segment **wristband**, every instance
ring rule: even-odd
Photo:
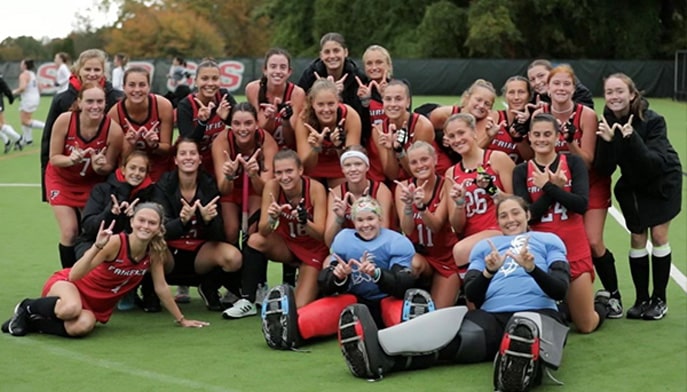
[[[381,276],[381,271],[379,267],[376,267],[374,271],[373,280],[374,282],[378,282]]]
[[[268,219],[268,226],[273,230],[275,230],[279,221],[279,220],[274,218],[271,216],[269,216]]]
[[[417,208],[419,212],[423,212],[426,211],[427,207],[427,204],[423,203],[419,206],[417,206]]]
[[[337,216],[335,220],[335,222],[339,225],[343,225],[344,221],[345,223],[345,218]]]
[[[490,274],[493,276],[497,274],[499,270],[500,269],[493,270],[495,271],[489,270],[485,265],[485,270]]]
[[[408,207],[404,208],[404,215],[408,216],[412,216],[413,214],[413,209],[411,208],[406,208]]]
[[[322,150],[322,146],[314,146],[313,145],[312,150],[315,152],[319,154]]]
[[[236,174],[228,175],[225,174],[225,179],[229,181],[233,181],[237,178],[239,177]]]
[[[457,199],[454,201],[456,206],[461,207],[462,207],[466,204],[465,197]]]

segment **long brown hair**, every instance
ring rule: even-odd
[[[160,230],[151,240],[148,246],[148,251],[152,262],[164,262],[168,252],[168,247],[164,238],[165,232],[165,218],[164,209],[160,204],[153,202],[145,202],[137,205],[134,212],[134,217],[141,209],[149,209],[155,211],[158,215],[160,219]]]

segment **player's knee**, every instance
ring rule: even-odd
[[[242,253],[235,247],[231,245],[226,245],[222,251],[222,269],[227,272],[235,271],[241,268],[242,264]]]
[[[58,318],[62,320],[72,320],[77,319],[80,315],[82,311],[82,307],[80,303],[73,301],[66,301],[62,299],[56,304],[55,313]]]
[[[267,239],[258,233],[254,233],[249,236],[247,243],[247,245],[256,250],[261,252],[265,250],[266,240]]]
[[[67,323],[66,327],[67,333],[71,336],[75,337],[79,337],[87,335],[94,329],[95,325],[95,319],[91,316],[84,313],[76,320],[70,323]]]

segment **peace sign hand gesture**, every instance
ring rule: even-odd
[[[179,215],[181,221],[184,225],[192,219],[196,212],[198,204],[196,203],[190,205],[183,197],[181,200],[182,204],[182,208]]]
[[[243,166],[244,170],[248,175],[250,177],[255,177],[259,175],[260,167],[257,158],[260,154],[261,150],[259,147],[250,157],[247,161],[240,154],[236,157]]]
[[[486,239],[492,251],[485,257],[485,266],[488,273],[496,274],[489,271],[498,271],[502,267],[507,256],[507,254],[501,255],[498,250],[490,239]]]
[[[205,205],[202,205],[198,198],[194,204],[194,205],[200,213],[203,220],[207,223],[214,219],[218,214],[217,203],[220,197],[221,196],[217,196]]]
[[[104,227],[105,222],[101,221],[97,235],[94,244],[98,249],[102,249],[108,242],[113,233],[113,230],[115,223],[114,219],[106,230]]]
[[[323,142],[330,131],[328,127],[326,127],[320,132],[316,131],[310,124],[304,123],[305,127],[309,130],[309,135],[307,140],[309,144],[315,151],[319,153],[321,151]]]
[[[225,158],[225,160],[222,165],[222,172],[227,180],[232,181],[236,178],[239,166],[239,162],[242,157],[240,153],[238,154],[236,158],[232,160],[228,152],[225,150],[223,151]]]
[[[524,268],[527,272],[531,272],[535,269],[534,257],[529,251],[528,246],[529,236],[527,236],[524,241],[521,247],[519,252],[515,253],[511,252],[511,250],[507,251],[505,256],[510,257],[515,260],[517,264]]]
[[[197,117],[199,121],[205,122],[210,118],[212,110],[215,106],[214,102],[210,101],[208,105],[204,105],[203,102],[196,97],[194,97],[194,99],[198,105]]]

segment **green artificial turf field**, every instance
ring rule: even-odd
[[[351,391],[491,391],[492,364],[440,366],[427,370],[391,374],[380,382],[372,383],[350,376],[334,338],[307,345],[309,353],[273,351],[263,341],[258,317],[230,321],[222,320],[219,314],[206,311],[199,296],[194,291],[192,303],[181,306],[186,317],[210,321],[210,328],[188,330],[177,327],[168,313],[147,314],[139,310],[115,313],[107,325],[97,327],[93,334],[83,339],[67,339],[34,334],[21,338],[0,334],[0,391],[69,391],[88,390],[111,391]],[[540,391],[686,391],[687,384],[687,288],[671,280],[668,293],[669,313],[663,321],[649,322],[623,319],[607,321],[599,331],[590,335],[570,334],[562,368],[554,375],[566,385],[560,388],[547,381]],[[23,151],[0,155],[0,315],[2,321],[11,315],[14,306],[21,298],[38,296],[45,279],[60,266],[57,251],[58,229],[49,206],[40,202],[39,147],[35,144]],[[629,242],[628,232],[609,215],[606,226],[606,243],[616,256],[621,289],[627,307],[635,298],[626,259]],[[687,165],[687,104],[652,98],[652,108],[667,118],[671,142]],[[673,250],[673,262],[683,279],[687,268],[687,228],[684,212],[672,224],[670,237]],[[424,102],[454,103],[457,99],[449,97],[414,97],[416,106]],[[19,131],[17,104],[7,107],[6,119]],[[44,119],[51,99],[44,97],[36,119]],[[278,284],[281,268],[270,267],[270,284]],[[40,132],[34,132],[34,140],[40,141]],[[597,108],[601,108],[604,102],[597,100]]]

